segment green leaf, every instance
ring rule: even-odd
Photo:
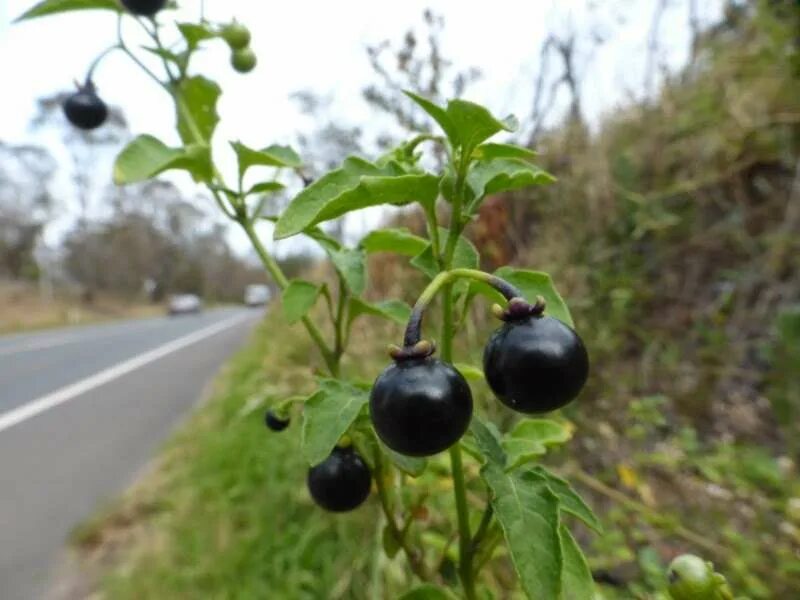
[[[458,240],[454,251],[452,268],[469,268],[474,269],[479,267],[479,255],[477,250],[473,244],[462,235]],[[414,257],[410,262],[412,266],[416,267],[431,278],[435,277],[440,270],[433,255],[432,245],[428,244],[423,252]],[[449,234],[449,230],[439,227],[439,238],[443,244]]]
[[[474,103],[458,99],[450,100],[445,109],[418,95],[407,91],[403,92],[430,115],[440,126],[454,148],[462,148],[464,153],[471,154],[474,148],[479,144],[502,130],[511,131],[517,126],[511,118],[501,121],[497,119],[484,107]]]
[[[343,248],[339,250],[328,250],[328,253],[336,269],[342,277],[347,287],[354,295],[361,295],[366,287],[366,256],[363,251],[353,249]]]
[[[73,11],[97,9],[106,10],[110,10],[119,13],[123,9],[117,0],[43,0],[18,17],[14,22],[18,22],[44,16]]]
[[[454,367],[468,380],[475,381],[483,381],[485,377],[482,369],[478,367],[464,363],[454,363]]]
[[[375,303],[370,303],[360,298],[350,298],[349,319],[351,323],[359,316],[366,314],[386,319],[397,323],[403,326],[407,321],[411,312],[411,308],[406,303],[399,300],[388,300]]]
[[[284,315],[288,323],[292,324],[298,321],[308,313],[315,303],[320,293],[320,288],[312,283],[302,280],[292,280],[282,293],[282,304]]]
[[[185,144],[202,143],[209,144],[219,120],[217,105],[221,90],[218,84],[201,76],[194,76],[181,81],[178,90],[181,100],[178,106],[177,125],[179,133]]]
[[[193,23],[178,23],[177,26],[180,32],[186,41],[188,49],[192,51],[196,49],[201,41],[218,37],[218,33],[206,25]]]
[[[582,550],[566,526],[561,524],[559,531],[563,561],[562,576],[562,588],[564,600],[583,600],[595,598],[595,586],[591,571]]]
[[[210,154],[207,147],[196,145],[186,148],[170,148],[151,135],[140,135],[128,144],[119,154],[116,159],[113,171],[114,182],[118,185],[123,185],[150,179],[167,170],[174,169],[182,169],[187,171],[197,180],[208,180],[210,176]]]
[[[525,474],[528,477],[534,477],[546,482],[549,488],[558,496],[560,504],[560,510],[573,516],[579,519],[590,528],[597,532],[602,532],[602,524],[598,518],[591,509],[580,496],[565,479],[557,476],[538,464]]]
[[[537,152],[521,146],[511,144],[485,143],[476,147],[472,154],[473,158],[479,160],[491,160],[501,158],[509,158],[527,160],[532,160],[537,156]]]
[[[414,101],[418,105],[437,122],[453,145],[457,145],[453,140],[458,140],[458,132],[450,117],[445,110],[432,102],[420,96],[409,91],[404,91],[404,94]]]
[[[481,475],[492,491],[493,496],[492,503],[495,513],[504,533],[512,559],[523,589],[530,599],[550,598],[560,598],[563,560],[559,530],[559,505],[557,496],[550,490],[546,483],[514,473],[506,473],[502,465],[490,459],[481,469]]]
[[[423,458],[411,457],[396,452],[381,443],[381,449],[395,466],[402,471],[410,476],[415,478],[421,475],[425,470],[427,466],[427,459]]]
[[[339,440],[345,433],[369,399],[368,390],[344,381],[333,379],[325,379],[320,382],[320,390],[310,397],[304,405],[301,439],[303,453],[308,463],[313,466],[325,460]]]
[[[389,252],[409,256],[414,256],[421,253],[426,249],[428,242],[423,238],[413,234],[406,228],[389,228],[385,229],[379,229],[371,232],[362,239],[359,245],[368,253],[385,252]]]
[[[571,327],[575,326],[570,313],[565,302],[556,289],[551,278],[547,273],[513,268],[514,267],[502,267],[495,271],[496,275],[506,280],[519,289],[527,301],[534,302],[537,295],[541,295],[546,303],[545,313],[558,319]]]
[[[561,444],[571,439],[571,432],[564,424],[548,419],[524,419],[518,423],[503,441],[503,446],[508,458],[506,469],[510,470],[532,461],[546,453],[548,446]]]
[[[432,584],[423,584],[403,594],[402,596],[398,597],[398,600],[456,600],[456,597],[448,589]]]
[[[392,559],[396,556],[400,549],[400,545],[396,539],[392,529],[387,525],[383,526],[382,537],[382,543],[383,549],[388,558]]]
[[[493,422],[485,421],[474,415],[470,425],[470,431],[475,440],[478,449],[486,462],[490,462],[502,467],[505,467],[506,457],[501,444],[501,436]]]
[[[330,172],[307,187],[294,198],[276,223],[275,238],[280,239],[294,235],[313,225],[336,218],[351,211],[384,204],[401,205],[416,201],[421,203],[434,202],[438,194],[438,178],[429,174],[404,174],[398,165],[391,163],[380,167],[358,158],[352,157],[347,159],[341,168]]]
[[[506,158],[498,158],[490,160],[481,160],[477,162],[470,168],[466,180],[467,185],[472,192],[475,198],[470,207],[473,212],[482,198],[489,195],[536,185],[542,185],[554,182],[555,178],[544,170],[522,159]]]
[[[463,152],[470,155],[476,146],[501,131],[513,131],[516,127],[516,122],[511,118],[502,121],[497,119],[483,106],[460,99],[455,99],[448,102],[446,111],[458,135],[458,143],[453,145],[461,146]]]
[[[250,167],[255,166],[283,167],[296,168],[302,166],[302,161],[297,153],[288,146],[272,145],[260,150],[253,149],[239,142],[232,142],[231,145],[237,155],[240,176],[243,177],[245,173]]]
[[[257,183],[245,192],[245,195],[257,194],[261,194],[279,191],[286,187],[281,183],[276,181],[267,181],[265,182]]]

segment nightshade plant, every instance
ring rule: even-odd
[[[166,28],[164,2],[137,0],[44,0],[20,17],[26,19],[82,9],[106,10],[117,14],[117,42],[92,64],[86,86],[93,91],[92,72],[108,51],[121,51],[148,75],[173,103],[181,146],[171,148],[150,134],[140,135],[118,154],[113,179],[119,186],[147,180],[169,170],[183,170],[208,189],[220,211],[242,228],[281,293],[286,320],[301,323],[315,344],[327,371],[310,397],[290,397],[274,405],[264,421],[273,430],[285,429],[292,411],[302,406],[302,449],[310,467],[306,480],[311,495],[321,507],[334,511],[351,510],[365,502],[374,480],[378,503],[384,513],[383,548],[391,558],[401,551],[421,588],[414,597],[448,598],[453,591],[470,600],[489,594],[479,575],[504,540],[527,597],[545,599],[593,597],[593,582],[587,563],[566,522],[574,517],[596,531],[599,521],[567,482],[536,462],[551,446],[567,442],[570,430],[559,419],[521,418],[505,433],[486,419],[483,405],[475,406],[467,376],[481,378],[481,369],[454,365],[454,339],[470,314],[471,302],[481,294],[498,304],[493,310],[504,322],[485,348],[487,382],[503,403],[522,413],[542,413],[563,406],[578,394],[588,375],[587,353],[573,328],[569,310],[546,273],[505,267],[492,274],[479,270],[479,253],[463,233],[488,195],[550,183],[554,179],[532,162],[536,154],[524,147],[488,141],[497,134],[514,130],[514,119],[498,119],[482,106],[456,98],[442,108],[413,93],[407,93],[438,125],[442,134],[420,134],[373,161],[353,156],[297,194],[281,215],[263,215],[266,197],[285,188],[278,178],[283,169],[300,173],[301,159],[291,148],[279,145],[252,147],[236,140],[229,145],[239,164],[232,182],[219,171],[213,157],[224,149],[213,146],[221,87],[192,69],[192,60],[199,49],[227,43],[236,69],[244,72],[256,65],[248,30],[237,23],[181,22]],[[372,386],[349,378],[342,367],[354,321],[363,315],[407,324],[402,345],[390,348],[390,364]],[[272,220],[277,240],[301,234],[314,239],[329,256],[336,273],[336,288],[299,279],[288,279],[258,236],[255,225],[262,219]],[[395,227],[370,232],[356,248],[348,248],[322,231],[321,224],[369,206],[417,204],[427,220],[427,239]],[[412,309],[400,300],[366,301],[366,255],[386,251],[406,256],[430,281]],[[427,497],[451,492],[457,553],[428,541],[421,509]],[[444,150],[448,161],[441,172],[429,172],[422,166],[420,144],[436,144]],[[436,298],[440,307],[438,345],[422,338],[423,315]],[[142,28],[149,41],[145,47],[131,47],[124,38],[128,27]],[[275,170],[267,179],[254,178],[255,166]],[[316,321],[318,313],[330,318],[330,328],[321,328]],[[142,59],[148,54],[157,59],[157,69]],[[444,485],[429,485],[431,474]],[[437,455],[447,451],[449,466]],[[325,309],[312,311],[321,298]]]

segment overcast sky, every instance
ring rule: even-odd
[[[427,7],[444,16],[446,23],[442,41],[443,51],[459,68],[478,67],[484,75],[466,96],[488,106],[497,114],[515,113],[524,119],[529,111],[539,46],[548,30],[572,24],[580,31],[594,24],[610,41],[579,59],[584,70],[584,105],[589,118],[596,122],[598,115],[611,110],[631,94],[641,94],[648,31],[657,0],[622,0],[594,2],[600,9],[589,11],[590,0],[495,0],[491,3],[444,0],[405,0],[401,2],[379,2],[362,0],[269,2],[246,0],[206,0],[207,18],[222,21],[235,17],[250,27],[259,64],[254,72],[245,76],[234,73],[228,65],[229,53],[222,42],[211,44],[194,67],[220,82],[224,90],[219,109],[222,119],[217,135],[218,142],[236,138],[256,147],[275,142],[290,143],[308,124],[288,95],[295,90],[310,89],[332,97],[331,112],[344,122],[369,126],[372,118],[361,96],[362,87],[375,80],[366,58],[365,46],[386,39],[399,40],[409,27],[420,25],[422,12]],[[71,88],[73,79],[82,78],[88,65],[98,53],[115,42],[115,16],[103,11],[80,12],[10,25],[10,21],[36,3],[32,0],[0,0],[0,79],[3,83],[0,140],[11,142],[36,142],[38,137],[27,128],[38,97]],[[169,100],[122,54],[114,54],[104,61],[94,76],[102,96],[108,103],[122,106],[134,133],[151,133],[172,144],[177,144]],[[661,23],[662,59],[674,69],[686,59],[689,37],[684,0],[674,0],[675,9],[669,11]],[[721,1],[698,2],[704,20],[717,19]],[[195,20],[200,1],[183,1],[179,20]],[[134,23],[129,25],[131,41],[137,39]],[[164,13],[163,20],[170,22],[172,15]]]

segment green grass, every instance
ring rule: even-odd
[[[303,337],[288,331],[278,315],[268,317],[224,371],[210,400],[197,412],[168,445],[155,468],[116,505],[76,531],[73,537],[87,562],[100,564],[99,591],[112,598],[373,598],[381,581],[370,582],[370,573],[376,574],[380,554],[375,546],[379,513],[374,499],[358,511],[345,515],[328,515],[312,504],[305,487],[306,466],[299,452],[299,416],[281,435],[267,431],[262,422],[265,407],[288,390],[314,386],[308,356],[314,354]]]

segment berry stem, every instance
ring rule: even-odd
[[[93,61],[90,66],[87,72],[85,80],[85,86],[93,85],[93,81],[94,71],[105,57],[113,51],[122,49],[122,46],[118,43],[102,51]]]
[[[443,301],[445,305],[452,304],[452,282],[457,279],[469,279],[486,283],[498,291],[508,300],[517,297],[522,297],[521,292],[508,282],[494,275],[474,269],[457,268],[440,272],[430,283],[419,297],[409,318],[404,337],[404,346],[409,347],[413,346],[420,341],[423,316],[427,307],[439,291],[443,288]],[[441,343],[444,357],[445,346],[448,342],[443,332]],[[452,331],[452,310],[449,310],[451,321],[447,331]],[[447,320],[447,314],[445,313],[444,319]]]

